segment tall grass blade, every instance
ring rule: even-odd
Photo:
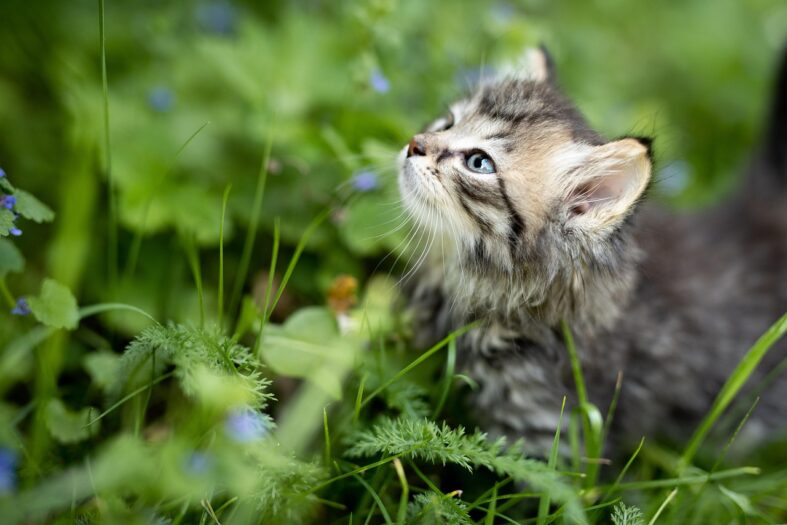
[[[652,518],[648,523],[648,525],[654,525],[666,507],[675,496],[679,490],[675,487],[668,495],[658,509]]]
[[[264,151],[258,173],[257,181],[250,221],[241,256],[237,273],[235,279],[230,302],[230,315],[234,315],[237,310],[240,300],[241,292],[246,281],[255,239],[259,223],[259,217],[261,213],[264,194],[267,180],[268,168],[272,146],[273,138],[273,132],[271,128],[270,134],[264,147]]]
[[[182,237],[183,245],[197,290],[199,303],[200,315],[200,328],[204,327],[205,315],[203,287],[200,263],[198,251],[196,244],[195,235],[185,233]]]
[[[552,469],[556,468],[558,458],[561,432],[566,401],[566,397],[564,395],[562,402],[558,425],[556,429],[548,461],[548,467]],[[545,493],[540,497],[537,520],[538,525],[545,525],[549,512],[550,504],[551,502],[549,493]]]
[[[332,211],[332,209],[328,208],[315,217],[308,226],[301,237],[297,245],[294,253],[283,276],[273,301],[269,308],[265,313],[263,325],[268,322],[280,299],[283,294],[302,253],[311,237],[320,225],[325,221]]]
[[[564,319],[561,323],[564,341],[569,354],[574,382],[577,393],[578,405],[577,409],[581,415],[582,421],[583,436],[585,448],[585,456],[591,461],[587,462],[586,471],[585,486],[590,488],[594,485],[598,475],[599,464],[593,460],[600,458],[603,428],[603,421],[597,408],[589,402],[579,359],[573,336],[567,322]]]
[[[406,520],[407,510],[407,506],[409,498],[409,485],[407,479],[401,460],[397,458],[393,461],[393,465],[400,483],[401,488],[401,492],[398,510],[397,511],[397,523],[404,525]]]
[[[222,199],[222,206],[219,245],[219,265],[218,288],[218,325],[220,329],[223,329],[224,295],[224,235],[226,212],[228,200],[232,185],[228,184],[225,188]]]
[[[107,230],[107,259],[110,288],[114,289],[117,281],[118,263],[118,234],[116,194],[112,170],[110,120],[106,50],[105,17],[105,5],[104,0],[98,0],[100,52],[101,58],[102,84],[103,112],[105,158],[104,163],[105,175],[107,182],[108,213]]]
[[[375,397],[389,386],[411,371],[449,343],[464,334],[476,327],[479,323],[475,322],[465,326],[451,333],[432,347],[422,354],[408,365],[376,389],[370,393],[368,397],[361,403],[361,407],[365,406]]]
[[[142,241],[145,235],[146,226],[152,202],[155,195],[163,185],[174,168],[177,160],[190,143],[211,123],[206,121],[183,143],[176,153],[174,159],[167,169],[159,182],[150,192],[146,199],[141,223],[138,230],[135,233],[129,249],[129,253],[123,275],[124,280],[130,279],[134,274],[141,249]]]

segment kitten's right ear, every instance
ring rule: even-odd
[[[527,48],[524,52],[518,68],[518,73],[521,77],[538,82],[547,82],[552,83],[554,79],[554,63],[545,46]]]
[[[573,171],[572,178],[565,200],[571,216],[569,222],[587,231],[597,231],[613,228],[631,212],[645,191],[650,181],[652,168],[649,140],[634,138],[626,138],[598,146],[594,146],[583,160],[581,166]]]

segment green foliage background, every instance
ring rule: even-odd
[[[772,70],[787,38],[787,4],[778,0],[627,2],[619,0],[486,2],[465,0],[239,1],[107,1],[105,19],[108,98],[103,97],[98,3],[4,0],[0,6],[0,164],[10,181],[52,208],[34,206],[17,221],[23,236],[0,239],[0,275],[4,302],[0,322],[0,445],[17,456],[10,489],[0,494],[0,508],[9,519],[39,522],[243,522],[328,522],[499,523],[537,519],[533,501],[550,494],[555,521],[645,523],[632,508],[586,510],[594,505],[616,503],[619,492],[579,482],[519,453],[517,448],[457,430],[461,379],[452,377],[450,344],[403,376],[400,370],[419,356],[407,347],[407,320],[396,314],[390,278],[407,229],[402,227],[392,158],[409,137],[482,74],[518,56],[526,45],[545,43],[557,62],[559,82],[603,133],[611,137],[632,133],[656,136],[659,198],[674,206],[703,206],[734,190],[766,116]],[[769,467],[761,477],[733,485],[681,482],[673,453],[655,446],[638,462],[631,483],[673,478],[681,489],[660,523],[775,523],[786,518],[784,456],[774,462],[766,449],[731,463]],[[227,415],[242,406],[266,412],[276,421],[263,439],[240,445],[222,431]],[[323,306],[337,277],[346,274],[360,280],[360,305],[347,313],[351,329],[340,329],[333,311]],[[669,491],[631,489],[624,498],[652,517]],[[211,458],[207,470],[192,472],[182,466],[196,451]],[[33,314],[23,317],[7,314],[19,296],[28,296]],[[373,172],[376,188],[359,192],[356,175]],[[720,450],[710,447],[696,466],[709,469]],[[275,245],[278,270],[268,275]],[[613,465],[604,476],[614,479],[622,465]],[[222,221],[222,198],[229,187],[226,214]],[[532,488],[535,497],[512,497]],[[586,467],[557,465],[574,473]]]

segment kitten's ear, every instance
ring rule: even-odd
[[[554,63],[545,46],[541,45],[542,46],[526,48],[520,60],[518,67],[518,76],[538,82],[552,82],[554,79]]]
[[[597,230],[615,226],[631,212],[647,187],[651,177],[652,166],[649,139],[626,138],[593,148],[578,169],[573,173],[571,185],[566,197],[566,202],[571,216],[569,220],[575,224],[584,228]]]

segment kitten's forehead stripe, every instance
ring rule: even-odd
[[[550,84],[518,79],[509,79],[498,83],[485,86],[475,98],[476,103],[474,111],[480,117],[505,123],[506,127],[498,134],[510,134],[536,126],[553,124],[568,127],[575,139],[592,144],[600,144],[604,142],[598,133],[591,129],[581,114],[569,100]]]

